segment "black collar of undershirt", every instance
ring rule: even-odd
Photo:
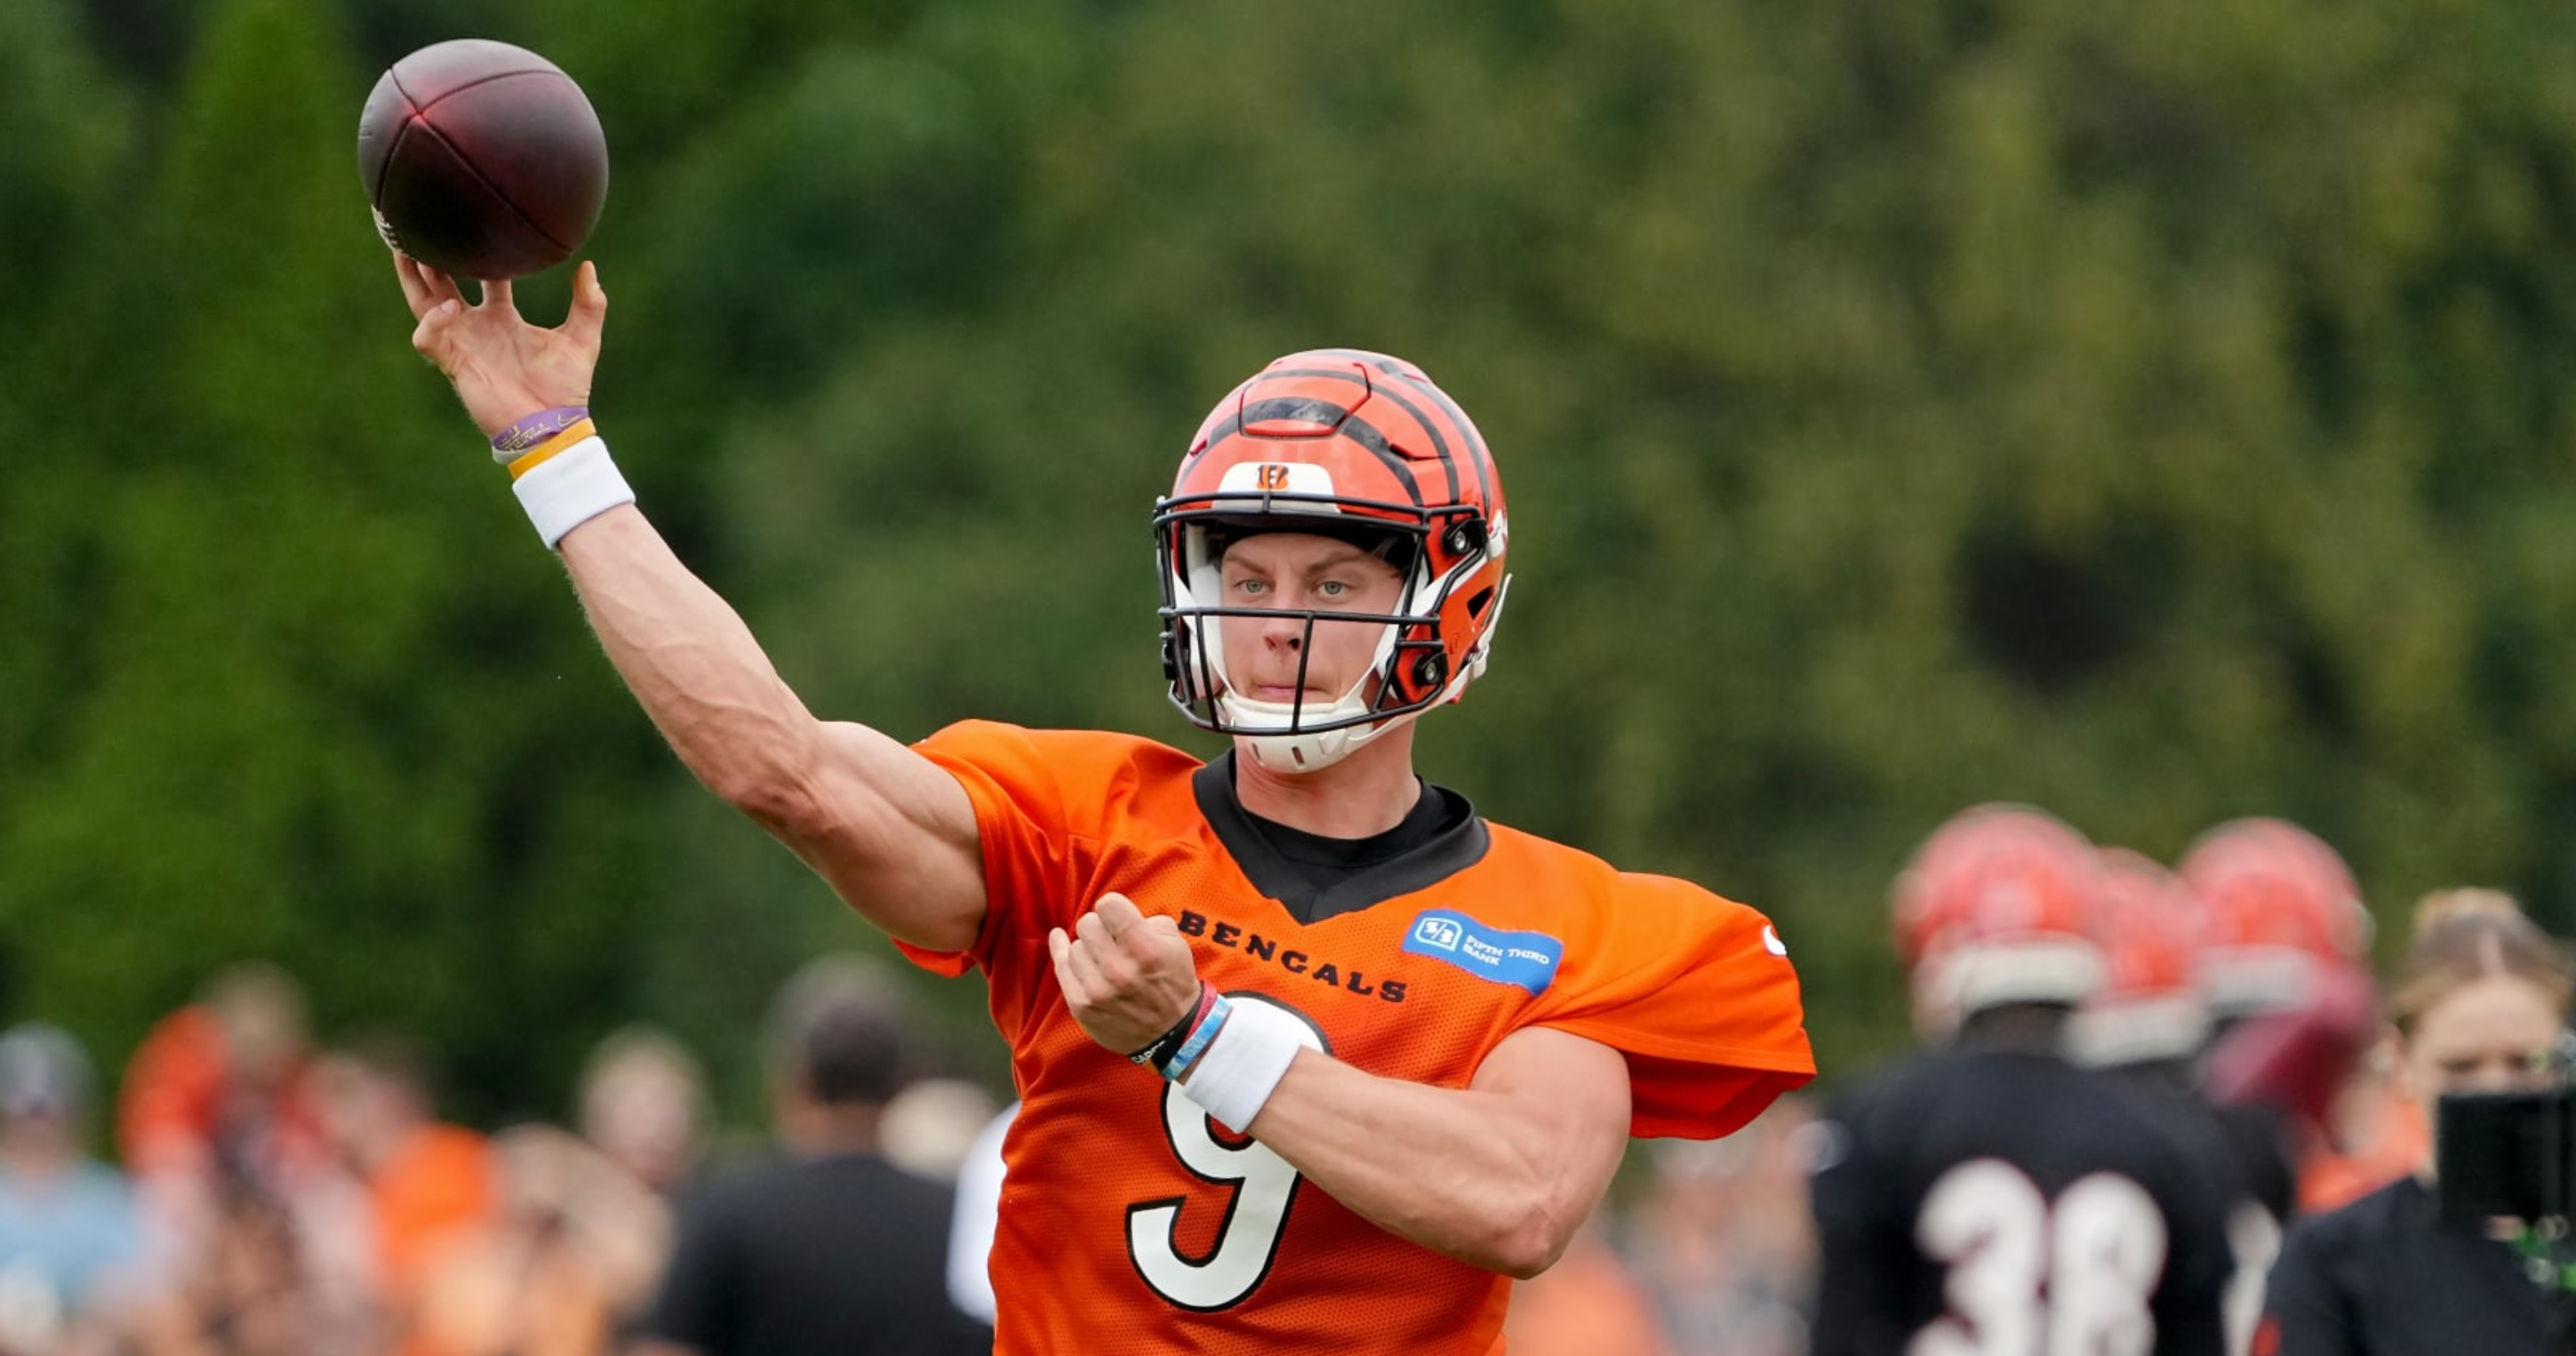
[[[1300,923],[1312,923],[1426,888],[1481,860],[1489,846],[1488,829],[1462,794],[1425,782],[1415,805],[1395,828],[1364,839],[1337,839],[1315,835],[1254,816],[1242,808],[1235,786],[1235,753],[1228,751],[1193,774],[1193,796],[1217,837],[1256,890],[1282,904]]]

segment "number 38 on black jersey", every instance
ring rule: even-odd
[[[2199,1146],[2147,1095],[2043,1054],[1964,1050],[1928,1054],[1850,1097],[1826,1123],[1811,1188],[1824,1266],[1812,1352],[1819,1356],[2214,1356],[2227,1350],[2221,1306],[2232,1263],[2226,1226],[2232,1191],[2210,1178]]]

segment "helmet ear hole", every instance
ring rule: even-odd
[[[1488,587],[1475,593],[1467,599],[1464,606],[1470,618],[1481,618],[1486,607],[1491,601],[1494,595],[1494,588]]]

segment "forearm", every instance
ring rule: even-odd
[[[1500,1089],[1448,1089],[1375,1076],[1313,1052],[1300,1054],[1251,1127],[1252,1134],[1339,1202],[1391,1233],[1461,1261],[1516,1276],[1533,1276],[1555,1260],[1599,1198],[1626,1147],[1626,1074],[1617,1054],[1596,1046],[1585,1084],[1599,1088],[1604,1067],[1617,1086],[1615,1108],[1602,1097],[1578,1094],[1557,1103]]]
[[[682,564],[647,520],[629,506],[601,514],[563,538],[560,551],[595,631],[621,677],[682,761],[712,790],[750,811],[800,779],[819,753],[821,727],[775,670],[736,612]]]

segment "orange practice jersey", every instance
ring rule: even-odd
[[[1194,758],[1141,738],[969,722],[942,731],[918,747],[960,780],[976,806],[990,904],[980,936],[967,954],[908,953],[943,974],[985,969],[995,1023],[1011,1046],[1023,1108],[1004,1145],[1007,1170],[991,1263],[1000,1353],[1499,1352],[1509,1281],[1393,1236],[1331,1199],[1264,1147],[1219,1126],[1153,1073],[1094,1043],[1071,1018],[1055,979],[1045,936],[1114,891],[1180,924],[1204,978],[1237,1001],[1271,1001],[1305,1019],[1328,1054],[1370,1074],[1464,1088],[1488,1053],[1515,1030],[1545,1025],[1614,1046],[1629,1057],[1635,1135],[1710,1138],[1731,1132],[1813,1074],[1794,973],[1770,924],[1756,912],[1674,879],[1620,873],[1589,855],[1497,826],[1478,826],[1482,851],[1410,892],[1306,923],[1253,886],[1193,794]]]

